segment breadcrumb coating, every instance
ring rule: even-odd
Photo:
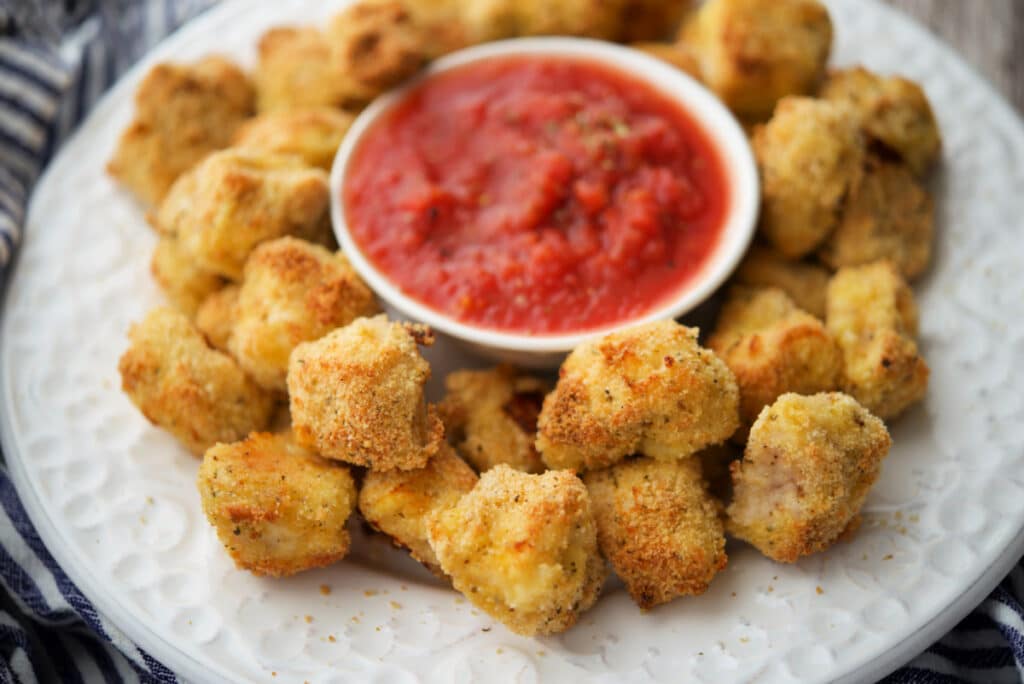
[[[238,314],[239,286],[231,284],[209,295],[201,304],[196,315],[195,324],[197,328],[205,337],[209,345],[221,351],[228,352],[230,339]]]
[[[828,271],[820,265],[787,259],[771,248],[763,245],[755,245],[747,253],[734,275],[734,280],[740,284],[757,287],[773,287],[783,290],[799,308],[823,320],[825,316],[826,304],[826,291],[830,275]]]
[[[308,165],[329,171],[341,142],[354,119],[353,115],[334,108],[321,106],[302,109],[281,110],[263,114],[249,120],[240,126],[233,139],[234,146],[278,154],[294,155],[300,158]]]
[[[119,366],[123,390],[149,421],[175,435],[194,455],[200,456],[216,442],[234,442],[267,425],[274,407],[273,397],[250,380],[231,357],[209,347],[201,334],[183,314],[167,307],[160,307],[152,311],[129,331],[129,346],[120,359]]]
[[[474,0],[459,3],[461,19],[466,28],[470,42],[475,43],[522,36],[560,35],[607,39],[613,39],[621,30],[620,18],[628,0],[562,0],[556,3],[545,0]]]
[[[275,27],[263,34],[258,43],[258,63],[254,75],[257,97],[257,108],[260,113],[316,107],[336,107],[355,106],[355,102],[346,102],[348,83],[339,76],[329,41],[321,31],[315,28]]]
[[[280,577],[331,564],[343,558],[349,550],[350,538],[345,525],[356,503],[356,487],[347,467],[320,457],[296,444],[289,435],[256,432],[241,442],[216,444],[207,451],[200,467],[197,482],[203,509],[220,540],[238,567],[263,576]]]
[[[176,238],[172,236],[162,236],[158,241],[151,260],[150,267],[151,273],[171,303],[189,318],[195,318],[202,301],[225,286],[225,280],[215,273],[202,269],[188,253],[182,250]]]
[[[683,17],[696,4],[695,0],[626,0],[620,20],[620,31],[618,39],[626,42],[639,41],[657,41],[671,38],[678,30]]]
[[[598,552],[596,528],[586,487],[571,471],[550,471],[540,475],[523,473],[500,464],[484,473],[476,486],[455,505],[433,516],[429,524],[429,540],[443,570],[451,577],[454,586],[475,605],[519,635],[532,636],[559,633],[574,625],[579,615],[595,603],[608,571]]]
[[[537,448],[550,468],[571,468],[581,472],[611,465],[638,452],[658,459],[680,459],[728,438],[738,427],[739,394],[733,373],[714,353],[697,345],[698,331],[667,320],[627,328],[579,345],[563,362],[555,390],[545,399],[538,423]]]
[[[847,395],[838,393],[823,393],[810,396],[785,394],[761,413],[751,430],[743,460],[733,464],[734,499],[727,511],[727,532],[750,543],[767,556],[779,562],[792,563],[801,557],[826,549],[857,523],[858,515],[870,488],[879,475],[881,462],[890,449],[891,441],[884,423]]]
[[[704,593],[715,575],[726,566],[725,537],[718,504],[709,494],[701,474],[700,464],[694,459],[679,461],[659,461],[648,458],[639,458],[617,464],[607,469],[586,473],[585,482],[590,495],[598,532],[599,547],[635,602],[644,610],[685,595],[698,595]]]

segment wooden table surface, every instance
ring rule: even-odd
[[[1014,104],[1020,112],[1024,112],[1024,0],[885,0],[890,4],[913,16],[952,46]]]

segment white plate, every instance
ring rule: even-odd
[[[617,585],[565,636],[534,640],[517,637],[488,619],[386,544],[357,534],[353,560],[284,581],[261,580],[235,570],[202,516],[194,483],[197,462],[166,435],[148,425],[120,391],[116,366],[129,324],[161,299],[147,269],[154,238],[138,210],[102,172],[118,134],[131,115],[131,97],[144,71],[157,60],[194,58],[218,50],[251,65],[258,35],[274,23],[322,20],[338,7],[323,0],[254,3],[236,0],[221,4],[166,41],[113,89],[51,166],[33,196],[24,246],[7,297],[1,356],[4,413],[3,446],[16,485],[43,538],[62,566],[103,613],[152,654],[190,679],[206,681],[435,681],[572,679],[578,680],[818,681],[875,679],[923,649],[978,603],[1024,552],[1024,404],[1020,369],[1024,356],[1024,259],[1021,249],[1024,176],[1024,129],[1006,104],[950,51],[899,14],[867,0],[831,1],[837,31],[837,63],[861,62],[923,81],[935,105],[945,138],[944,171],[937,180],[939,229],[935,267],[917,288],[922,314],[922,345],[934,371],[928,400],[893,426],[895,446],[867,506],[867,521],[856,539],[792,566],[774,565],[740,543],[729,545],[730,565],[704,596],[675,602],[642,616]],[[435,375],[458,360],[456,352],[438,348]]]

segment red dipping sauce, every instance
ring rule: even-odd
[[[631,75],[584,59],[544,56],[496,57],[458,67],[427,79],[366,131],[348,165],[343,190],[346,221],[352,236],[370,262],[411,298],[462,322],[510,333],[565,334],[599,329],[649,313],[665,305],[699,273],[719,241],[730,199],[720,154],[696,120],[671,99]]]

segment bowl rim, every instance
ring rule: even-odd
[[[331,222],[337,240],[353,267],[379,297],[402,314],[451,337],[476,345],[509,352],[544,353],[568,352],[584,341],[621,329],[663,319],[673,319],[687,313],[710,297],[735,270],[754,237],[760,205],[760,182],[753,152],[744,129],[721,101],[693,77],[642,51],[605,41],[570,37],[531,37],[497,41],[462,49],[435,60],[418,75],[372,102],[352,123],[335,155],[329,181]],[[435,310],[402,291],[366,257],[348,229],[342,189],[353,154],[365,134],[381,116],[402,102],[415,88],[439,74],[469,64],[494,58],[514,56],[566,57],[593,61],[643,82],[685,109],[702,129],[719,154],[730,188],[730,201],[720,239],[703,267],[679,293],[657,309],[610,325],[581,332],[553,334],[511,332],[476,326]]]

